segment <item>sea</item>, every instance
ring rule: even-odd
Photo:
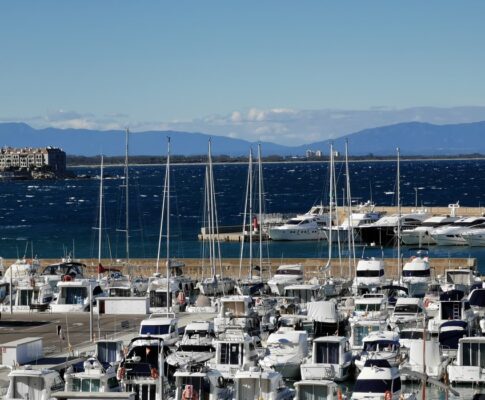
[[[54,181],[0,181],[0,256],[4,258],[27,257],[60,258],[69,254],[79,258],[98,257],[98,246],[100,167],[77,167],[71,169],[79,178]],[[401,201],[403,205],[442,206],[457,202],[464,207],[481,207],[485,202],[485,160],[415,160],[401,162],[400,172]],[[263,205],[265,213],[293,214],[306,212],[313,204],[328,204],[329,171],[327,163],[291,162],[287,163],[264,163],[262,167]],[[170,239],[172,256],[192,258],[200,257],[204,251],[197,237],[204,220],[204,191],[205,165],[171,165],[171,194]],[[165,172],[165,165],[149,166],[129,166],[129,240],[130,258],[157,257]],[[105,167],[102,236],[102,258],[121,259],[126,258],[125,209],[126,192],[123,166]],[[361,161],[349,163],[352,199],[355,204],[371,200],[377,205],[387,206],[396,204],[397,164],[391,161]],[[214,174],[218,221],[221,226],[242,224],[246,195],[248,165],[244,164],[214,164]],[[274,258],[326,257],[328,251],[326,242],[264,242],[262,256]],[[485,249],[465,247],[434,247],[430,248],[430,257],[477,257],[481,270],[485,271]],[[336,170],[338,202],[342,204],[346,177],[344,164],[337,161]],[[222,257],[239,257],[241,246],[237,243],[221,243]],[[381,249],[359,248],[356,254],[368,256],[380,255]],[[397,248],[384,248],[385,256],[396,257]],[[259,243],[254,243],[254,254],[259,255]],[[257,197],[257,175],[254,179],[255,197]],[[403,257],[412,251],[404,246]],[[166,249],[162,246],[162,258]]]

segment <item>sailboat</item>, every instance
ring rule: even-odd
[[[236,291],[241,295],[253,295],[260,293],[264,290],[264,284],[262,278],[262,216],[262,171],[261,146],[259,143],[258,148],[258,197],[259,201],[258,220],[253,213],[253,161],[252,148],[250,149],[248,165],[248,172],[246,196],[243,225],[243,237],[246,233],[246,227],[248,227],[249,245],[249,275],[245,278],[241,278],[245,241],[241,241],[240,262],[240,273],[239,280],[236,285]],[[259,266],[253,266],[253,238],[255,229],[257,229],[259,236]]]
[[[206,230],[209,234],[208,251],[209,249],[209,263],[211,276],[204,279],[198,282],[197,287],[202,295],[213,296],[230,293],[234,288],[234,280],[216,275],[217,262],[222,273],[221,255],[219,237],[218,221],[215,192],[213,171],[211,149],[211,140],[209,140],[208,151],[208,160],[206,168],[205,200]]]

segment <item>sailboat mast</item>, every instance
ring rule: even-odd
[[[349,268],[348,275],[350,280],[352,277],[352,267],[355,262],[355,255],[354,236],[352,214],[352,204],[351,197],[350,178],[349,170],[348,149],[348,140],[346,140],[345,145],[345,156],[346,190],[347,203],[348,223],[348,238],[347,236],[349,255]]]
[[[100,178],[99,201],[99,224],[98,229],[99,227],[98,244],[98,267],[101,263],[102,238],[102,232],[103,224],[102,226],[103,210],[103,186],[104,164],[104,158],[102,154],[101,156],[100,173]],[[98,268],[98,280],[100,279],[99,266]]]
[[[262,214],[263,210],[262,197],[263,196],[262,189],[262,162],[261,145],[259,142],[258,147],[258,203],[259,213],[258,217],[259,247],[259,260],[260,276],[260,280],[262,280],[263,265],[263,261],[262,248],[263,248],[262,241]]]
[[[125,240],[126,248],[126,262],[129,266],[130,258],[129,233],[129,169],[128,165],[129,143],[129,129],[126,129],[125,141],[125,172],[124,170],[125,178],[125,196],[126,194],[125,201],[125,234],[126,242]]]
[[[252,270],[253,250],[252,246],[253,242],[253,170],[252,165],[253,161],[252,156],[252,148],[250,148],[249,159],[248,173],[249,177],[249,279],[252,279]]]
[[[399,278],[401,278],[401,210],[400,187],[400,150],[401,149],[397,148],[397,206],[398,210],[397,233],[397,255],[398,261],[397,265]]]
[[[156,272],[158,275],[159,271],[160,259],[162,243],[164,222],[165,208],[167,185],[167,174],[168,170],[166,169],[165,168],[165,173],[163,191],[162,202],[161,215],[160,224],[159,237],[157,255],[156,268]]]
[[[208,189],[209,199],[209,214],[210,236],[210,251],[212,255],[211,260],[211,264],[212,276],[214,277],[216,276],[215,255],[215,225],[214,204],[215,196],[214,192],[213,173],[212,163],[211,148],[211,140],[209,140],[208,157],[209,169],[208,173],[209,177]]]
[[[329,218],[328,241],[328,259],[330,263],[332,256],[332,233],[333,211],[333,194],[334,190],[333,185],[334,180],[333,177],[333,159],[334,155],[333,144],[332,142],[330,145],[330,151],[329,178],[330,182],[329,189]]]
[[[170,309],[170,248],[170,137],[168,137],[167,150],[167,155],[166,178],[166,213],[166,233],[167,237],[166,244],[166,264],[167,286],[167,311],[171,310]]]

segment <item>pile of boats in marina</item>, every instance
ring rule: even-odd
[[[232,285],[218,285],[219,277],[213,277],[212,292],[201,293],[206,287],[183,275],[181,263],[166,263],[173,266],[168,277],[154,276],[147,279],[125,277],[118,271],[100,269],[99,278],[87,278],[84,265],[70,259],[41,269],[39,262],[17,261],[4,272],[5,301],[11,297],[15,311],[85,312],[90,309],[100,313],[98,297],[107,296],[125,298],[143,297],[149,300],[151,315],[140,323],[139,333],[116,340],[97,340],[93,352],[55,370],[10,366],[9,385],[3,399],[128,399],[132,400],[191,399],[283,400],[288,399],[416,399],[416,386],[407,382],[425,382],[456,394],[452,386],[460,385],[461,398],[471,398],[477,386],[485,382],[485,288],[479,275],[473,268],[447,269],[443,276],[434,276],[427,253],[420,251],[402,266],[400,279],[394,280],[387,278],[384,259],[360,259],[351,279],[324,277],[306,282],[303,265],[280,265],[272,278],[261,280],[258,291],[248,294],[239,294],[251,286],[226,278]],[[182,330],[179,326],[179,317],[191,313],[193,318]]]

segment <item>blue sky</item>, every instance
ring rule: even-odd
[[[331,132],[317,126],[325,120],[315,120],[310,127],[302,122],[312,110],[392,110],[423,106],[443,107],[466,106],[485,106],[485,23],[485,2],[481,1],[283,1],[88,1],[12,1],[0,1],[0,120],[22,120],[37,125],[109,128],[127,125],[137,128],[186,128],[236,136],[291,141],[343,134],[338,126]],[[261,124],[269,115],[271,119],[292,118],[295,126],[285,133],[286,126],[276,128]]]

